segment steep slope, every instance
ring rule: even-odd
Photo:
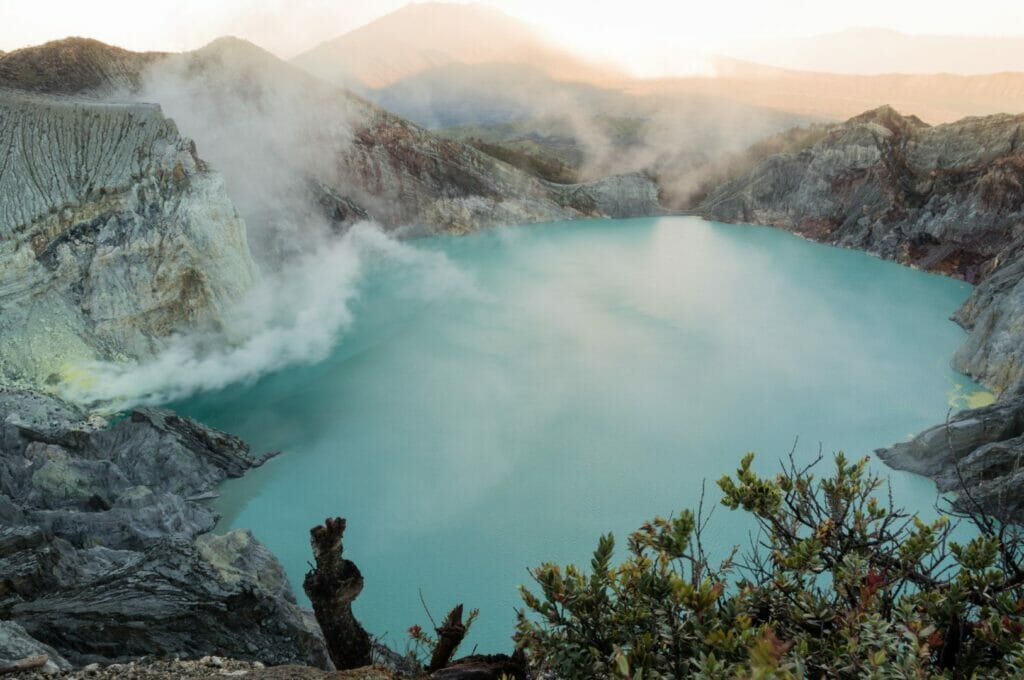
[[[68,38],[7,53],[0,53],[0,86],[54,94],[76,94],[86,92],[102,94],[138,87],[141,73],[145,66],[161,58],[160,53],[137,53],[111,46],[92,39]]]
[[[293,63],[333,83],[358,90],[365,88],[380,88],[430,68],[450,64],[506,63],[537,68],[547,75],[560,79],[599,82],[619,76],[613,70],[593,65],[551,44],[528,25],[485,5],[429,2],[409,5],[296,57]]]
[[[812,145],[796,153],[771,155],[745,174],[715,189],[703,202],[700,209],[716,219],[774,224],[818,240],[866,250],[887,258],[976,281],[990,274],[1000,262],[996,259],[1015,240],[1024,223],[1022,184],[1024,177],[1024,116],[1002,115],[931,127],[912,116],[906,117],[885,106],[833,127]]]
[[[0,380],[19,380],[38,385],[63,379],[62,366],[92,359],[140,357],[150,355],[175,329],[219,325],[226,309],[252,284],[253,272],[244,226],[227,196],[221,178],[199,159],[193,146],[154,105],[113,105],[0,92],[0,275]]]

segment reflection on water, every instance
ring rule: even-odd
[[[613,529],[620,538],[647,518],[695,505],[702,483],[733,469],[744,451],[757,450],[759,469],[770,472],[799,435],[798,457],[841,449],[859,456],[942,420],[953,399],[971,404],[979,388],[947,368],[963,333],[947,318],[970,291],[966,284],[896,266],[863,254],[820,246],[771,229],[719,225],[688,217],[539,225],[415,243],[417,248],[444,253],[476,288],[442,296],[428,295],[431,278],[397,261],[367,268],[352,306],[354,325],[325,362],[272,374],[255,384],[195,398],[176,407],[248,439],[257,450],[282,449],[286,454],[224,488],[222,527],[248,526],[282,559],[298,592],[308,558],[307,529],[330,514],[349,518],[346,550],[366,576],[366,588],[355,609],[370,630],[402,645],[402,630],[424,620],[417,589],[437,613],[460,601],[482,610],[470,640],[484,650],[506,649],[527,567],[545,560],[585,562],[600,533]],[[929,513],[936,497],[929,481],[887,469],[898,502]],[[713,520],[712,540],[719,550],[747,541],[748,523],[721,507]]]

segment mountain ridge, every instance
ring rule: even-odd
[[[319,45],[293,58],[292,62],[329,81],[354,88],[379,88],[429,68],[452,63],[518,63],[531,65],[556,78],[600,82],[622,75],[606,65],[596,65],[555,45],[529,25],[487,5],[428,2],[407,5],[373,21]]]

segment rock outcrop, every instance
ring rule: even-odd
[[[903,116],[884,106],[832,127],[823,138],[800,152],[768,156],[747,173],[715,189],[703,201],[699,209],[711,218],[727,221],[772,224],[823,242],[865,250],[900,262],[974,281],[984,278],[1000,265],[999,257],[1024,231],[1024,116],[998,115],[931,127],[912,116]]]
[[[650,177],[642,173],[631,173],[604,178],[586,183],[567,185],[559,185],[549,184],[549,188],[555,195],[558,202],[586,215],[597,215],[615,218],[656,215],[662,212],[660,205],[657,185]]]
[[[891,466],[931,477],[935,480],[940,491],[958,494],[953,506],[966,511],[982,511],[1008,521],[1024,522],[1024,395],[1001,400],[993,405],[956,414],[946,423],[928,429],[907,442],[876,451],[880,458]]]
[[[71,664],[51,647],[40,642],[29,636],[22,626],[12,621],[0,621],[0,668],[27,658],[38,657],[47,658],[39,670],[43,673],[50,675],[71,668]]]
[[[932,127],[911,116],[903,116],[884,106],[829,129],[822,135],[807,135],[808,145],[801,150],[767,156],[747,171],[709,192],[699,209],[711,219],[776,225],[815,240],[866,251],[910,265],[964,279],[978,285],[953,318],[969,332],[953,359],[953,366],[977,379],[1002,397],[994,406],[966,411],[902,444],[878,452],[889,465],[933,477],[940,490],[959,493],[956,503],[963,509],[982,510],[1016,521],[1024,521],[1024,475],[1019,471],[1024,450],[1024,322],[1024,116],[996,115]]]
[[[163,410],[139,409],[107,430],[94,429],[76,408],[36,393],[0,388],[0,618],[14,622],[31,638],[58,651],[53,658],[78,664],[155,654],[193,657],[221,654],[273,664],[294,663],[330,667],[321,633],[310,613],[299,608],[278,560],[247,531],[211,535],[218,515],[204,503],[222,479],[238,476],[264,460],[252,457],[243,441]]]
[[[89,360],[137,358],[149,355],[176,329],[220,325],[225,311],[253,285],[254,267],[246,241],[246,230],[224,188],[223,180],[198,157],[194,146],[155,105],[107,104],[0,91],[0,278],[0,381],[43,385],[72,377],[61,373],[64,366]]]

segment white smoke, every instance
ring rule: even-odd
[[[297,252],[305,252],[331,231],[325,212],[311,192],[311,182],[317,181],[340,190],[344,184],[339,172],[362,112],[361,104],[337,89],[292,68],[256,46],[237,39],[223,38],[197,51],[171,56],[152,64],[144,73],[141,91],[128,95],[136,100],[158,103],[182,134],[196,141],[198,155],[225,178],[228,192],[247,225],[250,249],[262,268],[274,270]]]
[[[473,284],[442,255],[394,240],[369,223],[356,224],[339,236],[337,226],[329,223],[309,186],[314,180],[347,192],[339,169],[352,142],[352,131],[369,109],[366,104],[283,63],[252,44],[226,37],[198,51],[162,59],[147,70],[141,92],[121,95],[161,105],[183,134],[196,140],[198,154],[225,177],[230,196],[247,224],[249,244],[263,277],[236,308],[223,311],[223,328],[217,332],[189,330],[164,340],[156,356],[136,362],[104,361],[74,368],[74,378],[62,386],[63,397],[101,411],[116,411],[143,404],[161,404],[255,379],[292,365],[314,364],[326,358],[353,323],[353,306],[368,272],[378,265],[398,267],[407,286],[397,294],[411,298],[471,294]]]
[[[217,333],[193,333],[173,336],[154,358],[137,363],[99,362],[80,367],[86,377],[64,387],[64,397],[78,403],[89,404],[98,410],[114,412],[138,405],[167,403],[200,392],[221,389],[235,383],[250,382],[269,373],[292,365],[316,363],[326,358],[353,322],[352,303],[360,293],[360,283],[374,266],[398,266],[416,282],[399,293],[425,300],[463,295],[476,296],[472,280],[448,260],[443,253],[420,249],[394,240],[369,223],[356,224],[345,236],[325,242],[315,253],[304,255],[288,263],[282,270],[263,280],[227,318],[224,331]]]

